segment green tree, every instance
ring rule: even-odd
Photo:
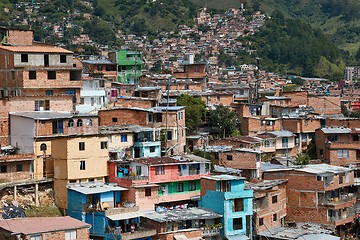
[[[299,155],[298,153],[296,160],[294,164],[297,165],[306,165],[310,163],[310,156],[308,154],[304,153],[300,153]]]
[[[183,94],[177,98],[177,105],[180,106],[186,106],[185,112],[185,116],[186,126],[191,133],[197,132],[200,126],[202,125],[206,110],[206,106],[205,104],[200,98],[191,96],[186,94]]]
[[[237,129],[238,118],[236,113],[235,111],[231,111],[228,107],[221,105],[214,110],[209,112],[209,119],[208,123],[210,127],[211,127],[217,132],[219,136],[224,138],[233,134]]]

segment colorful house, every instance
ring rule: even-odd
[[[133,84],[137,85],[138,84],[138,80],[142,74],[142,66],[143,62],[142,59],[142,55],[140,52],[134,51],[125,50],[122,50],[118,51],[109,53],[109,57],[112,61],[117,63],[118,81],[118,82],[126,84]]]
[[[201,179],[201,199],[198,206],[212,210],[217,213],[221,214],[223,217],[221,221],[222,225],[222,235],[230,240],[251,239],[252,237],[252,219],[253,209],[252,204],[253,194],[253,190],[245,189],[244,178],[230,175],[218,175],[214,176],[206,176]]]
[[[159,207],[172,207],[185,204],[191,202],[191,198],[200,195],[200,178],[203,176],[208,176],[210,171],[210,163],[208,160],[198,157],[191,158],[191,156],[183,156],[178,159],[168,157],[154,158],[147,158],[137,159],[130,161],[109,161],[109,181],[116,182],[123,187],[129,188],[129,190],[123,197],[128,201],[134,202],[139,206],[140,210],[153,210]]]
[[[120,187],[116,184],[111,183],[89,182],[87,183],[82,183],[68,184],[68,215],[91,225],[90,232],[90,236],[95,237],[100,237],[106,240],[111,240],[120,239],[124,240],[129,239],[150,240],[156,234],[156,230],[149,227],[145,226],[140,223],[140,217],[143,213],[139,211],[139,207],[130,202],[124,202],[121,194],[129,189]]]

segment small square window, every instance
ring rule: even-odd
[[[48,77],[48,80],[55,80],[56,78],[56,71],[48,71],[48,75],[47,73]]]
[[[121,134],[121,142],[127,142],[128,141],[127,138],[127,134]]]
[[[101,149],[107,149],[107,143],[108,142],[105,141],[101,142]]]
[[[156,166],[155,173],[157,175],[161,175],[165,174],[165,170],[163,165],[161,166]]]
[[[259,226],[263,226],[264,224],[264,219],[263,218],[259,218]]]
[[[151,188],[145,188],[145,196],[151,196]]]
[[[85,142],[79,142],[79,149],[80,151],[84,151],[85,149]]]
[[[0,173],[7,173],[7,166],[6,165],[2,165],[1,167],[0,165]]]
[[[53,96],[53,90],[46,90],[46,96]]]
[[[118,119],[116,118],[112,118],[112,122],[118,122]]]
[[[16,171],[19,172],[23,171],[23,165],[21,164],[17,164],[16,167]]]
[[[272,204],[277,203],[278,199],[277,200],[277,195],[273,196],[272,197]]]
[[[191,191],[195,191],[196,189],[196,182],[189,182],[188,186],[188,190]]]
[[[232,161],[233,160],[233,156],[231,155],[227,155],[227,159],[228,161]]]
[[[35,80],[36,78],[36,71],[29,71],[29,79],[31,80]]]
[[[359,135],[353,135],[353,141],[359,141]]]
[[[153,153],[155,152],[156,148],[155,146],[150,146],[150,152]]]
[[[85,170],[85,160],[81,160],[80,163],[80,170]]]
[[[21,54],[21,62],[28,62],[28,54]]]
[[[234,218],[233,221],[233,230],[239,230],[243,229],[242,218]]]
[[[67,62],[66,55],[60,55],[60,63],[66,63]]]
[[[184,184],[182,183],[178,183],[176,186],[176,191],[179,192],[183,192],[184,190]]]

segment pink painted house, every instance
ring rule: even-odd
[[[137,159],[130,161],[109,161],[109,181],[116,182],[121,186],[130,189],[123,196],[125,201],[132,202],[139,206],[139,210],[153,210],[157,207],[172,207],[191,203],[190,198],[200,194],[200,180],[202,176],[208,176],[210,173],[210,161],[193,155],[183,155],[185,156],[171,157],[149,158]]]

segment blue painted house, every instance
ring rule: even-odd
[[[229,240],[252,239],[252,224],[251,220],[253,212],[252,203],[253,195],[253,191],[248,189],[244,189],[244,178],[230,175],[215,175],[213,176],[203,177],[201,180],[201,199],[198,205],[204,208],[210,209],[222,215],[222,235],[226,237]]]
[[[161,142],[159,138],[160,134],[160,131],[153,128],[141,127],[141,129],[134,129],[134,152],[133,154],[134,158],[141,158],[156,157],[160,157],[161,155]]]
[[[68,191],[68,215],[91,225],[90,232],[90,236],[99,237],[105,240],[126,240],[130,239],[149,240],[156,234],[156,230],[150,228],[142,225],[140,222],[140,217],[143,213],[139,211],[139,208],[134,203],[124,202],[122,200],[122,193],[128,189],[120,187],[116,184],[112,183],[94,182],[86,182],[84,183],[71,183],[67,185]]]

